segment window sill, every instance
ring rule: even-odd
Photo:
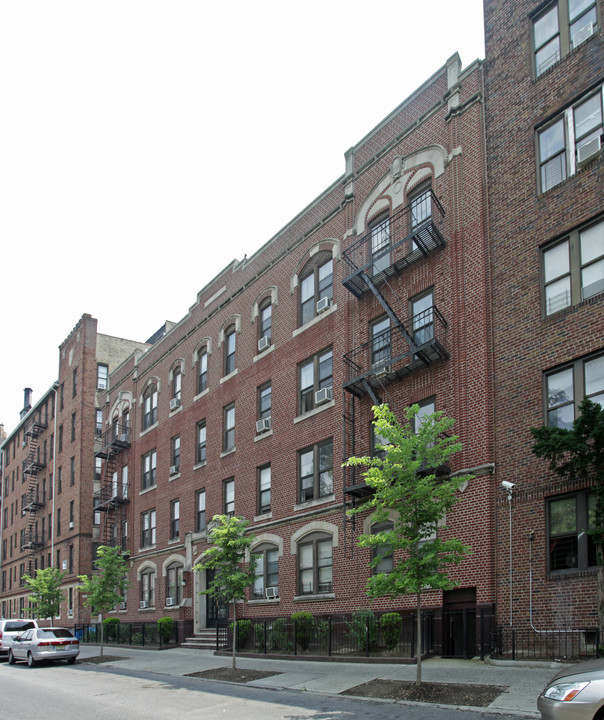
[[[171,545],[182,544],[179,536],[174,538],[170,538],[168,541],[168,545]]]
[[[255,356],[253,357],[253,361],[254,363],[258,361],[264,357],[269,355],[270,353],[274,351],[275,346],[272,343],[267,349],[259,353]]]
[[[156,545],[149,545],[151,546],[140,547],[138,552],[141,553],[153,551],[156,549]]]
[[[180,604],[175,604],[177,605],[165,606],[164,605],[163,610],[167,612],[174,611],[178,611],[180,608]]]
[[[195,465],[193,469],[196,470],[197,470],[206,466],[207,465],[207,461],[203,461]]]
[[[231,449],[223,451],[220,455],[221,459],[222,458],[236,452],[236,447],[231,448]]]
[[[233,377],[238,374],[238,368],[237,368],[227,375],[221,378],[219,382],[221,384],[227,381]]]
[[[139,496],[142,495],[146,494],[151,491],[155,490],[157,486],[155,485],[145,488],[139,491]]]
[[[297,336],[332,314],[337,310],[337,303],[333,303],[329,309],[316,316],[311,320],[302,326],[296,329],[292,333],[292,338]]]
[[[254,599],[250,599],[247,604],[253,606],[258,606],[275,605],[280,603],[280,598],[278,597],[273,599],[260,599],[258,598]]]
[[[269,511],[269,512],[261,514],[254,516],[253,521],[255,522],[259,522],[266,521],[272,519],[272,511]]]
[[[325,593],[314,595],[302,595],[293,597],[294,602],[307,602],[328,601],[335,600],[335,593]]]
[[[317,506],[323,505],[334,501],[336,495],[332,493],[332,494],[308,501],[294,505],[294,511],[303,510]]]
[[[269,437],[273,435],[273,431],[272,429],[270,430],[256,435],[253,442],[257,442],[265,438]]]
[[[169,476],[169,480],[170,482],[174,480],[179,479],[181,475],[180,470],[176,473],[173,473],[175,474]]]
[[[155,611],[155,606],[150,606],[146,608],[139,608],[138,612],[141,613],[147,613]]]
[[[193,400],[194,402],[208,394],[209,394],[209,388],[207,388],[204,390],[195,396],[194,396]]]
[[[169,413],[169,417],[173,417],[171,416],[178,414],[181,410],[182,412],[183,407],[182,402],[178,407],[173,410],[172,409]]]
[[[155,423],[144,429],[140,432],[139,437],[139,438],[142,437],[151,431],[157,428],[160,422],[156,421]]]
[[[322,412],[326,410],[335,406],[335,400],[332,400],[313,409],[302,415],[299,415],[294,418],[294,424],[296,424],[311,417],[313,417]]]
[[[575,579],[578,577],[589,577],[597,574],[597,567],[592,567],[583,569],[575,568],[565,570],[549,571],[546,578],[551,581],[561,581]]]

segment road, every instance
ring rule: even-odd
[[[451,710],[370,701],[341,696],[330,696],[304,692],[278,691],[149,672],[101,668],[91,665],[44,665],[31,669],[23,664],[0,663],[0,693],[3,719],[12,720],[120,720],[163,720],[175,716],[182,720],[207,718],[209,713],[213,717],[228,720],[357,720],[451,720]],[[506,715],[475,711],[455,711],[455,720],[505,720]]]

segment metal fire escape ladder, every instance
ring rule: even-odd
[[[105,460],[104,471],[102,477],[100,489],[95,495],[95,511],[103,513],[99,538],[102,545],[115,546],[122,543],[122,530],[126,517],[126,505],[129,501],[127,497],[127,488],[122,487],[120,492],[119,478],[114,478],[118,470],[117,456],[124,450],[130,447],[129,432],[128,428],[113,427],[100,438],[96,438],[96,456]]]
[[[40,458],[39,435],[46,426],[34,418],[31,424],[25,432],[28,442],[28,453],[22,469],[23,474],[28,476],[27,488],[22,500],[22,514],[26,516],[26,526],[21,549],[27,551],[26,573],[32,578],[35,571],[35,557],[43,543],[38,536],[38,511],[42,506],[39,495],[38,474],[45,466],[45,458]]]

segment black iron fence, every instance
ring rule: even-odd
[[[356,613],[350,616],[305,618],[301,619],[281,618],[260,621],[248,620],[239,620],[237,624],[237,651],[264,654],[357,657],[395,657],[414,658],[416,650],[416,623],[413,615],[402,616],[397,613],[388,613],[378,617],[372,613]],[[425,612],[422,616],[422,651],[429,655],[434,653],[433,615]],[[233,622],[220,621],[217,628],[216,650],[232,649],[233,633]]]
[[[104,642],[108,644],[148,647],[165,647],[178,645],[178,630],[176,622],[169,626],[161,626],[156,622],[134,622],[132,623],[106,623],[103,628]],[[101,624],[75,624],[73,631],[75,636],[83,643],[99,644],[101,640]]]
[[[531,628],[516,628],[501,626],[492,634],[491,657],[500,659],[523,660],[563,660],[567,661],[599,657],[600,653],[600,634],[598,629],[567,629],[535,630]]]

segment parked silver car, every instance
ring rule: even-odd
[[[38,624],[36,620],[24,619],[0,619],[0,657],[7,657],[13,640],[15,636],[21,634],[25,631],[32,628],[37,628]]]
[[[568,667],[558,672],[549,683],[538,699],[538,708],[541,713],[542,720],[601,720],[604,716],[604,658],[580,663]]]
[[[80,651],[79,642],[69,629],[56,627],[31,628],[22,634],[15,637],[9,650],[9,664],[13,664],[20,659],[28,662],[29,667],[33,667],[37,662],[45,660],[53,661],[64,660],[71,664],[75,663],[77,657]]]

